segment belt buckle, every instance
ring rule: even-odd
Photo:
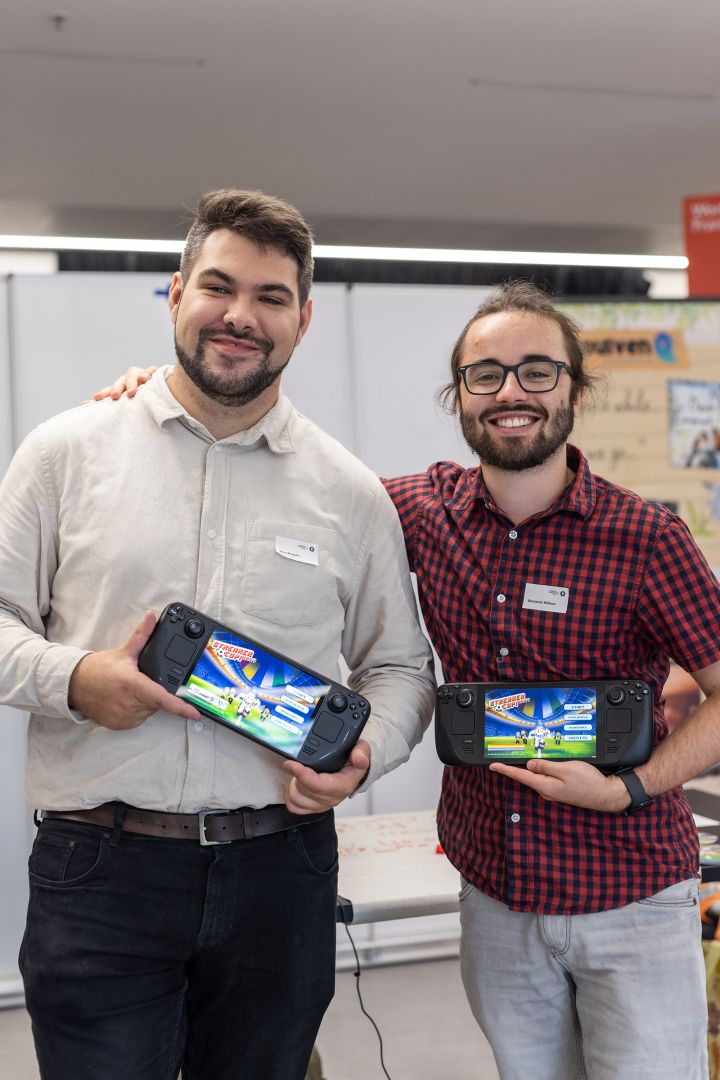
[[[226,840],[213,840],[208,838],[205,831],[205,821],[208,816],[223,815],[227,815],[227,810],[217,809],[215,810],[209,810],[201,811],[197,813],[199,828],[199,841],[201,846],[212,846],[229,844],[233,841],[230,838]]]

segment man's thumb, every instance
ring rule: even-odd
[[[529,771],[546,775],[558,775],[558,771],[557,764],[545,759],[535,758],[537,759],[530,759],[527,763],[527,767]]]
[[[132,659],[137,660],[154,629],[157,621],[155,614],[151,611],[147,611],[122,648]]]

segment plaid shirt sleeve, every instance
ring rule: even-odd
[[[659,535],[657,542],[648,559],[639,594],[636,612],[638,620],[651,638],[658,642],[666,653],[689,672],[700,670],[720,660],[720,584],[695,543],[686,525],[679,519],[672,517]]]

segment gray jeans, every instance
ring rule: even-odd
[[[683,881],[649,898],[615,910],[576,916],[545,916],[512,911],[464,882],[461,891],[461,967],[464,986],[474,1015],[492,1048],[502,1080],[707,1080],[707,1011],[697,881]]]

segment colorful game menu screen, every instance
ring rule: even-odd
[[[579,757],[590,759],[596,757],[597,720],[596,692],[593,688],[548,686],[541,688],[507,688],[485,692],[485,715],[484,752],[486,757],[526,759],[535,758],[567,760]]]
[[[239,731],[248,734],[287,755],[297,757],[310,730],[319,705],[330,688],[329,684],[230,632],[216,631],[209,639],[201,656],[178,694]]]

